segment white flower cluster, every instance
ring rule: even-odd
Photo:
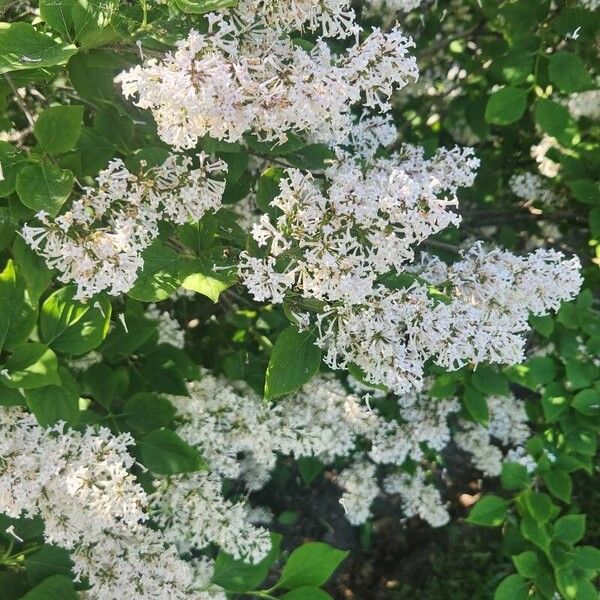
[[[307,298],[314,298],[328,302],[342,301],[350,305],[363,304],[366,299],[383,293],[376,279],[393,269],[400,272],[414,257],[413,246],[452,224],[458,224],[459,217],[447,207],[456,205],[456,191],[458,187],[472,184],[477,161],[469,150],[439,150],[431,160],[424,159],[422,150],[406,146],[402,158],[378,159],[366,174],[354,162],[346,161],[327,170],[327,189],[323,190],[312,176],[295,169],[288,170],[289,178],[280,181],[281,193],[271,203],[283,213],[274,226],[265,214],[251,232],[259,247],[268,247],[269,255],[258,272],[262,274],[272,271],[276,260],[291,256],[281,277],[274,276],[270,287],[276,290],[271,296],[274,301],[282,296],[286,288],[293,288]],[[255,263],[245,252],[240,269],[254,297],[269,297],[254,276]]]
[[[429,449],[439,451],[446,447],[451,438],[451,432],[447,422],[449,417],[460,410],[460,406],[456,398],[434,400],[425,395],[414,393],[405,395],[404,404],[400,404],[399,415],[400,419],[382,423],[378,429],[372,433],[372,447],[369,455],[372,460],[378,463],[385,464],[402,465],[408,457],[416,462],[422,460],[424,456],[422,445],[426,444]],[[406,405],[406,399],[410,399],[410,404]]]
[[[190,444],[197,447],[216,473],[231,479],[242,478],[250,490],[257,490],[265,485],[276,462],[277,453],[298,458],[312,456],[328,462],[351,453],[360,435],[366,436],[380,426],[380,419],[361,405],[358,397],[347,393],[336,378],[328,376],[317,377],[298,392],[284,398],[275,405],[268,404],[245,386],[239,392],[224,380],[205,373],[201,381],[189,383],[189,397],[170,397],[180,417],[179,435]]]
[[[147,527],[129,530],[117,527],[106,531],[104,536],[97,544],[77,547],[71,556],[74,564],[73,570],[77,577],[83,577],[93,587],[88,591],[80,593],[81,598],[88,600],[113,600],[124,597],[140,600],[226,600],[226,595],[222,589],[210,583],[214,570],[214,562],[206,558],[181,559],[175,547],[166,545],[162,534]]]
[[[199,154],[199,167],[192,169],[193,160],[187,156],[170,155],[163,164],[136,175],[128,170],[120,159],[115,159],[97,177],[98,188],[85,188],[85,193],[74,201],[70,210],[54,218],[43,212],[36,214],[42,226],[25,225],[21,232],[22,238],[39,254],[44,258],[48,266],[59,271],[59,279],[65,283],[72,282],[77,284],[77,298],[86,299],[104,290],[115,296],[132,288],[143,265],[142,252],[158,237],[160,221],[167,220],[178,224],[198,220],[208,211],[219,209],[226,182],[210,178],[210,174],[226,171],[227,165],[223,161],[209,162],[205,154]]]
[[[0,511],[13,518],[41,516],[45,521],[45,541],[71,549],[82,543],[95,543],[103,536],[103,531],[118,522],[130,529],[145,520],[146,495],[129,471],[135,461],[127,450],[134,442],[129,434],[114,436],[106,429],[93,430],[88,428],[83,434],[65,428],[63,423],[48,429],[40,427],[33,416],[16,409],[5,409],[0,412]]]
[[[281,407],[283,415],[281,452],[299,458],[303,456],[314,456],[327,463],[351,453],[360,437],[371,438],[374,432],[378,430],[384,420],[362,404],[356,395],[348,393],[337,379],[332,376],[322,375],[313,379],[298,392],[285,398],[277,405]]]
[[[176,544],[181,551],[200,550],[213,543],[237,559],[248,563],[255,564],[263,560],[271,549],[271,538],[268,530],[251,524],[244,504],[230,502],[221,495],[221,478],[214,473],[198,472],[188,475],[174,476],[160,483],[156,493],[152,497],[151,509],[154,521],[160,526],[164,536],[169,542]]]
[[[461,421],[462,431],[455,433],[454,439],[458,447],[472,455],[472,463],[487,476],[492,477],[500,475],[503,462],[519,462],[531,470],[536,466],[525,452],[523,445],[531,434],[528,424],[528,419],[523,402],[512,396],[505,397],[494,396],[487,398],[489,413],[489,423],[487,427],[471,422]],[[509,450],[506,456],[500,448],[492,443],[493,439]]]
[[[307,29],[314,32],[320,30],[323,37],[344,38],[359,31],[359,27],[355,22],[355,13],[350,7],[350,0],[241,0],[237,6],[234,15],[242,20],[244,24],[251,25],[257,21],[259,25],[265,25],[281,32]]]
[[[551,189],[544,178],[538,174],[529,172],[512,175],[509,181],[510,188],[517,197],[529,203],[538,203],[543,207],[549,209],[554,209],[564,204],[564,198]]]
[[[396,11],[409,12],[419,7],[423,0],[368,0],[367,3],[372,11]]]
[[[370,508],[373,501],[380,492],[376,477],[376,465],[365,460],[357,460],[352,466],[343,471],[338,475],[336,483],[344,490],[340,502],[346,514],[346,517],[351,524],[356,525],[360,525],[367,521],[371,516],[371,512]]]
[[[511,364],[521,361],[524,341],[520,334],[528,329],[528,313],[541,314],[557,309],[561,301],[573,298],[581,283],[577,258],[566,262],[560,253],[540,250],[524,258],[500,251],[486,252],[477,244],[459,262],[448,268],[436,261],[436,281],[427,284],[442,285],[448,300],[435,299],[428,286],[417,280],[410,286],[394,285],[394,276],[407,271],[419,272],[414,263],[414,246],[460,219],[448,208],[455,205],[457,187],[471,185],[477,163],[469,150],[441,150],[430,160],[424,159],[423,152],[407,146],[402,156],[376,160],[368,171],[347,160],[329,168],[324,183],[295,169],[288,169],[288,178],[280,182],[281,193],[271,203],[281,213],[274,223],[265,214],[251,231],[257,245],[269,251],[263,259],[242,252],[238,274],[256,300],[280,303],[289,295],[322,302],[322,309],[313,317],[318,331],[318,345],[326,350],[325,360],[332,369],[346,368],[351,362],[361,367],[370,383],[382,384],[399,394],[422,385],[425,362],[433,358],[440,366],[451,369],[483,361]],[[381,281],[392,274],[392,284],[386,287]],[[424,279],[432,268],[422,264]],[[312,320],[310,315],[301,319],[302,327]]]
[[[547,156],[548,151],[552,149],[560,149],[561,147],[557,139],[544,133],[539,143],[532,146],[530,152],[532,158],[536,160],[539,172],[545,177],[552,178],[556,177],[559,174],[561,167],[560,163],[556,162]]]
[[[240,558],[254,562],[261,560],[270,549],[270,537],[265,530],[255,528],[248,523],[245,505],[228,502],[220,493],[220,480],[217,476],[200,473],[156,484],[157,490],[149,497],[130,472],[135,460],[128,451],[134,442],[129,434],[113,435],[108,429],[87,427],[82,433],[66,429],[62,423],[47,429],[40,427],[33,416],[16,409],[7,409],[0,412],[0,512],[14,518],[41,516],[45,524],[44,537],[46,543],[59,545],[71,551],[76,576],[87,581],[93,587],[87,596],[96,600],[112,600],[126,593],[144,600],[226,600],[220,588],[210,585],[213,564],[205,559],[182,560],[179,552],[216,543]],[[151,528],[146,525],[151,520],[165,530]]]
[[[595,121],[600,120],[600,89],[577,93],[570,96],[567,102],[567,107],[570,113],[575,119],[579,119],[583,117]],[[600,85],[600,79],[599,77],[596,84]],[[598,0],[598,6],[600,6],[600,0]]]
[[[346,143],[353,121],[351,107],[360,103],[374,110],[388,110],[391,92],[417,77],[416,61],[407,53],[414,44],[396,28],[386,34],[376,28],[363,42],[357,42],[344,55],[336,56],[322,38],[309,51],[272,28],[249,28],[215,14],[210,14],[208,33],[190,32],[187,39],[179,43],[176,52],[167,54],[161,61],[152,60],[118,76],[125,97],[134,97],[137,105],[152,111],[162,140],[176,148],[192,148],[204,136],[232,142],[239,142],[245,133],[252,132],[265,141],[284,142],[289,131],[306,132],[312,140],[333,144]],[[317,15],[325,29],[335,28],[331,19],[327,21],[327,15],[354,15],[334,8],[343,4],[334,0],[277,2],[249,0],[242,7],[260,3],[266,19],[290,26],[306,19],[314,23],[311,14]]]
[[[178,434],[190,444],[198,448],[213,472],[230,479],[243,478],[250,489],[259,489],[265,484],[276,461],[273,444],[278,442],[279,421],[282,411],[276,406],[265,403],[251,390],[246,388],[238,392],[222,378],[218,378],[204,372],[201,380],[188,383],[189,396],[169,397],[179,416]]]
[[[349,145],[352,147],[353,155],[361,157],[368,160],[372,160],[375,155],[382,147],[386,147],[391,145],[398,139],[398,131],[390,115],[368,115],[361,118],[356,121],[350,131]],[[345,156],[342,152],[341,157]]]
[[[586,8],[592,11],[594,11],[600,8],[600,0],[579,0],[579,3]]]
[[[433,400],[415,392],[399,400],[399,420],[387,421],[376,411],[363,404],[358,396],[348,393],[333,375],[319,375],[297,392],[284,398],[274,405],[269,405],[245,386],[237,389],[223,379],[205,373],[201,381],[189,383],[190,397],[172,397],[180,422],[178,433],[189,443],[198,448],[216,473],[224,477],[242,479],[250,490],[258,490],[268,481],[278,455],[317,458],[325,464],[351,456],[360,440],[372,446],[367,455],[360,455],[335,481],[343,490],[341,501],[350,523],[359,524],[369,519],[371,503],[379,492],[376,470],[378,464],[402,466],[408,457],[416,462],[424,460],[424,447],[440,452],[452,438],[447,419],[459,410],[457,399]],[[248,558],[261,551],[266,542],[256,530],[249,530],[239,509],[219,508],[225,501],[210,497],[208,481],[216,481],[213,475],[201,474],[188,483],[178,481],[167,487],[155,505],[164,516],[159,519],[164,530],[172,529],[175,540],[187,540],[189,547],[203,547],[212,540],[232,554]],[[223,539],[211,533],[213,526],[221,533],[227,529],[221,525],[221,515],[227,515],[237,528]],[[241,537],[236,534],[237,530],[245,532]],[[191,506],[194,520],[188,515]],[[202,485],[195,483],[200,477]],[[167,509],[160,508],[163,501]],[[210,509],[212,502],[218,505]]]
[[[409,518],[416,515],[434,527],[440,527],[449,522],[449,515],[446,507],[442,500],[439,490],[433,484],[426,482],[426,472],[418,466],[413,475],[405,473],[389,475],[384,482],[384,488],[387,493],[401,495],[403,513]]]
[[[147,309],[145,315],[148,319],[156,323],[158,334],[158,344],[167,344],[183,350],[185,344],[185,332],[177,320],[166,310],[162,310],[155,304],[150,304]]]

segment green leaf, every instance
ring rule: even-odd
[[[91,395],[95,400],[105,408],[109,410],[112,405],[113,400],[125,393],[129,385],[130,380],[128,371],[126,367],[118,367],[114,369],[103,363],[99,363],[91,366],[85,371],[81,377],[81,381],[86,391],[86,395]]]
[[[76,40],[85,48],[101,46],[120,39],[121,35],[111,24],[113,17],[117,14],[117,10],[120,4],[119,0],[87,0],[85,3],[80,1],[75,2],[72,11],[73,22],[76,35]]]
[[[556,497],[565,502],[570,502],[572,490],[572,484],[570,476],[564,471],[557,469],[553,469],[543,474],[542,477],[545,484],[551,493]]]
[[[496,369],[488,365],[482,364],[477,367],[472,373],[471,381],[475,387],[485,394],[490,395],[505,396],[509,396],[510,392],[507,378]]]
[[[592,595],[589,595],[589,581],[583,581],[577,578],[573,571],[568,568],[564,568],[555,570],[555,577],[558,588],[563,598],[567,600],[598,600],[598,593],[592,585],[591,587]]]
[[[483,497],[474,505],[469,514],[467,521],[474,524],[488,526],[499,526],[505,521],[510,503],[507,501],[495,495],[490,494]]]
[[[288,133],[286,143],[280,143],[277,141],[261,142],[255,135],[246,134],[244,138],[250,149],[260,154],[264,154],[270,156],[285,156],[297,152],[308,145],[307,142],[297,135],[293,133]]]
[[[149,393],[138,393],[128,399],[123,408],[123,415],[128,426],[135,430],[142,431],[148,431],[170,425],[176,412],[174,406],[165,398],[157,394]]]
[[[589,179],[581,179],[567,183],[567,184],[576,200],[582,203],[592,205],[600,204],[600,190],[597,183]]]
[[[519,490],[524,489],[529,485],[531,478],[525,466],[514,462],[508,462],[502,464],[501,481],[502,487],[507,490]]]
[[[182,259],[178,253],[169,247],[164,245],[157,240],[143,252],[144,265],[135,285],[128,293],[129,297],[145,302],[156,302],[164,300],[180,288],[182,281],[181,273]]]
[[[448,398],[456,394],[457,384],[456,380],[450,373],[443,373],[437,377],[428,390],[428,394],[432,397],[437,398]]]
[[[81,98],[96,102],[97,100],[113,102],[116,94],[114,79],[117,72],[125,67],[123,57],[116,53],[109,52],[105,50],[92,50],[87,53],[79,53],[71,58],[68,65],[69,79]]]
[[[193,259],[186,264],[185,273],[192,272],[183,279],[182,286],[184,288],[206,296],[216,304],[219,300],[220,294],[235,284],[237,280],[237,274],[234,266],[229,264],[223,264],[223,261],[214,260],[208,257]]]
[[[260,562],[254,565],[249,564],[240,560],[236,560],[231,556],[221,550],[218,554],[215,563],[212,581],[231,592],[238,592],[240,593],[255,589],[264,581],[279,555],[282,536],[276,533],[271,533],[271,549],[266,557]]]
[[[24,342],[35,325],[35,311],[30,303],[24,283],[18,268],[13,261],[9,260],[4,270],[0,275],[0,350],[6,345]]]
[[[50,162],[25,166],[18,174],[16,182],[16,190],[20,200],[26,206],[37,212],[44,211],[52,216],[56,216],[64,203],[69,197],[72,191],[74,183],[73,173],[67,169],[63,170]]]
[[[3,593],[2,600],[17,600],[22,599],[23,595],[28,591],[29,587],[21,573],[12,571],[8,571],[0,571],[0,589]]]
[[[84,175],[95,176],[99,170],[104,169],[116,153],[116,149],[114,145],[95,130],[89,127],[83,127],[81,136],[78,142],[76,150],[81,158],[81,164],[79,174]]]
[[[239,0],[174,0],[175,6],[180,10],[187,13],[198,14],[202,14],[237,6]]]
[[[197,450],[182,440],[175,432],[168,429],[156,429],[137,439],[136,444],[140,451],[142,463],[151,471],[158,474],[171,474],[195,472],[207,468]]]
[[[277,519],[277,523],[287,526],[293,525],[298,522],[300,515],[298,512],[292,511],[284,511],[278,515]]]
[[[554,537],[568,544],[574,544],[582,538],[585,532],[586,518],[585,514],[573,514],[561,517],[554,523]]]
[[[1,380],[0,383],[0,406],[25,406],[25,399],[20,390],[7,387]]]
[[[548,384],[556,378],[557,368],[555,361],[551,357],[546,356],[542,357],[534,357],[527,362],[527,366],[529,370],[528,374],[528,378],[535,386]]]
[[[507,53],[500,61],[496,61],[495,65],[491,66],[500,71],[507,83],[518,84],[524,83],[532,72],[534,63],[534,59],[532,55],[524,52],[520,49],[516,49]]]
[[[0,197],[4,197],[9,195],[15,190],[16,180],[18,173],[24,164],[26,159],[23,153],[10,144],[4,141],[0,141],[0,163],[2,166],[2,172],[3,178],[0,182]]]
[[[61,154],[69,151],[74,148],[81,133],[84,111],[83,106],[75,105],[51,107],[43,111],[38,118],[34,126],[34,134],[38,141],[41,151],[50,154]]]
[[[291,589],[309,586],[319,587],[326,582],[349,553],[342,551],[320,542],[311,542],[303,545],[292,552],[283,569],[278,585],[285,588]]]
[[[485,395],[480,391],[470,386],[466,386],[465,391],[462,397],[462,401],[471,417],[476,421],[484,425],[487,425],[489,418],[489,411]]]
[[[553,101],[546,99],[538,99],[535,109],[535,120],[542,130],[558,140],[562,145],[569,146],[575,145],[580,141],[580,137],[577,124],[571,116],[565,107]]]
[[[44,344],[36,342],[29,342],[15,347],[6,364],[6,368],[8,372],[8,379],[4,381],[5,385],[15,388],[32,389],[52,385],[61,385],[61,380],[58,374],[58,362],[55,353]]]
[[[588,90],[594,87],[593,80],[580,57],[570,52],[562,51],[549,55],[549,79],[564,92],[569,94]]]
[[[532,579],[539,574],[540,564],[536,553],[532,549],[511,557],[516,569],[521,576]]]
[[[568,406],[566,392],[561,384],[550,384],[543,392],[541,400],[544,416],[549,423],[557,419],[559,415],[563,413]]]
[[[73,6],[76,4],[77,0],[39,0],[39,8],[41,18],[56,31],[70,40],[73,25],[73,20],[71,15]]]
[[[525,503],[530,514],[538,523],[543,524],[549,520],[552,514],[553,504],[549,496],[544,493],[537,493],[533,491],[529,491],[524,494]]]
[[[72,562],[68,552],[62,548],[45,544],[40,550],[29,555],[24,559],[23,564],[26,570],[27,581],[30,585],[34,586],[53,575],[62,575],[70,577],[71,575]]]
[[[504,578],[494,593],[494,600],[527,600],[529,596],[529,586],[526,581],[521,575],[514,574]]]
[[[135,125],[132,119],[128,115],[119,113],[113,106],[102,106],[96,113],[94,119],[94,129],[104,138],[115,144],[120,151],[129,155],[135,133]]]
[[[565,365],[567,379],[570,381],[572,388],[576,390],[589,387],[592,385],[598,374],[598,369],[592,364],[584,362],[578,359],[568,359]]]
[[[105,338],[108,332],[112,310],[112,306],[106,297],[102,296],[85,304],[73,298],[76,291],[75,286],[70,285],[56,291],[47,298],[42,306],[40,318],[40,331],[41,339],[56,351],[75,356],[84,354],[98,347]]]
[[[286,160],[292,165],[300,169],[314,171],[323,170],[336,159],[336,154],[327,144],[310,144],[300,149],[297,154],[287,155]]]
[[[600,414],[600,393],[592,388],[587,388],[577,393],[574,397],[571,404],[573,408],[584,415],[595,416]]]
[[[545,337],[549,337],[554,330],[554,321],[551,315],[535,316],[533,315],[529,317],[529,321],[533,328],[539,333]]]
[[[285,170],[279,167],[270,167],[264,171],[258,181],[257,188],[257,198],[256,203],[260,210],[266,214],[269,214],[272,218],[276,218],[281,212],[278,208],[271,206],[271,201],[281,193],[280,182],[285,176]]]
[[[567,435],[567,446],[573,451],[590,456],[594,456],[596,454],[597,446],[597,436],[595,432],[581,428],[577,428]]]
[[[139,368],[141,375],[153,391],[175,395],[189,395],[185,379],[196,379],[198,374],[197,368],[189,358],[186,353],[172,346],[164,344],[160,346],[146,356],[144,363]]]
[[[522,116],[526,107],[527,90],[516,88],[511,86],[507,86],[492,93],[488,100],[485,111],[485,120],[489,123],[499,125],[506,125],[518,121]]]
[[[74,589],[73,583],[69,577],[60,574],[56,574],[47,578],[29,592],[22,596],[21,600],[77,600],[78,596]]]
[[[0,74],[21,70],[37,69],[66,64],[70,56],[76,53],[78,49],[73,45],[56,43],[52,38],[37,31],[31,24],[24,22],[16,22],[11,24],[7,23],[0,23]]]
[[[600,207],[596,207],[590,211],[589,215],[589,219],[590,231],[594,239],[600,240]]]
[[[53,425],[59,421],[63,421],[72,426],[78,422],[79,418],[79,395],[76,390],[69,386],[64,385],[60,386],[54,385],[51,385],[40,388],[26,390],[25,395],[27,406],[36,417],[39,424],[43,427],[47,427]]]
[[[297,459],[297,466],[303,481],[308,486],[323,472],[325,468],[322,462],[317,458],[310,456],[304,456]]]
[[[304,587],[297,588],[286,593],[280,597],[283,600],[333,600],[330,594],[319,588],[310,586],[302,586]]]
[[[265,391],[265,398],[272,399],[287,394],[303,386],[318,372],[321,360],[321,350],[314,345],[315,336],[310,332],[299,332],[296,327],[290,326],[281,333],[277,339],[273,348],[266,374]]]
[[[109,358],[110,362],[116,362],[125,357],[132,355],[142,348],[154,336],[156,336],[156,325],[145,318],[140,313],[133,310],[128,310],[123,314],[122,312],[119,319],[116,319],[113,326],[99,350]],[[136,304],[135,300],[127,305]]]
[[[21,236],[16,237],[12,247],[13,255],[26,282],[29,295],[36,304],[43,293],[45,292],[53,278],[53,272],[47,268],[45,261],[32,250],[25,242]]]
[[[581,546],[574,548],[572,553],[573,555],[575,564],[579,567],[583,569],[595,571],[600,571],[600,549],[590,546]]]
[[[526,515],[521,519],[520,526],[520,530],[524,537],[534,543],[545,552],[547,552],[551,541],[547,526],[538,522],[528,515]]]

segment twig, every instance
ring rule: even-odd
[[[30,126],[33,127],[34,125],[34,121],[33,117],[29,111],[27,107],[20,96],[17,89],[9,75],[5,73],[4,77],[10,88],[12,92],[16,102],[21,110],[24,114]]]

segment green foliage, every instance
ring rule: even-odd
[[[53,425],[59,421],[63,421],[69,425],[75,425],[79,419],[79,394],[76,387],[62,382],[62,385],[48,385],[25,391],[26,402],[28,407],[35,416],[39,424],[45,427]]]
[[[10,387],[19,388],[26,390],[38,388],[50,385],[61,385],[61,380],[58,373],[58,361],[56,355],[47,345],[37,342],[29,342],[15,346],[7,360],[5,366],[7,372],[4,384]]]
[[[326,544],[318,542],[313,542],[302,545],[291,554],[284,567],[277,585],[288,589],[293,589],[311,586],[318,587],[325,583],[346,557],[348,553],[333,548]]]
[[[44,302],[41,308],[40,319],[40,338],[55,351],[74,356],[82,355],[98,347],[107,335],[111,319],[112,307],[106,297],[100,297],[93,303],[83,304],[73,298],[75,291],[74,286],[67,286],[51,294]]]
[[[172,0],[172,3],[180,10],[187,13],[196,14],[201,14],[215,11],[224,8],[235,7],[239,0]]]
[[[263,583],[272,567],[279,558],[281,539],[280,534],[272,534],[272,547],[270,552],[262,561],[255,565],[250,565],[239,560],[236,560],[226,553],[222,551],[218,553],[215,563],[215,572],[213,577],[213,581],[224,588],[232,592],[239,592],[241,593],[258,588],[262,582]]]
[[[563,51],[552,54],[549,58],[549,79],[560,88],[563,92],[570,93],[585,91],[594,87],[593,81],[584,63],[580,57],[570,52]]]
[[[34,128],[34,133],[38,141],[41,152],[51,154],[62,154],[74,148],[81,133],[82,122],[84,113],[84,106],[56,106],[47,109],[41,113],[36,122]]]
[[[172,430],[161,428],[149,432],[136,440],[142,462],[150,471],[160,474],[172,474],[192,472],[208,468],[196,450],[185,442]]]
[[[310,380],[318,371],[321,360],[321,352],[314,344],[314,336],[310,331],[300,332],[295,327],[290,326],[281,333],[274,345],[266,375],[265,396],[269,400],[287,394],[299,388]]]
[[[506,125],[515,122],[521,118],[527,106],[526,102],[527,90],[507,86],[496,91],[489,97],[485,111],[485,118],[488,123],[499,125]]]
[[[8,73],[14,71],[27,70],[64,65],[77,50],[73,44],[63,44],[56,42],[50,37],[39,32],[31,24],[24,22],[15,22],[13,23],[0,23],[0,73]]]
[[[70,427],[99,424],[135,436],[137,460],[153,474],[174,475],[210,468],[201,455],[174,431],[178,418],[168,394],[187,395],[188,383],[200,378],[198,364],[243,383],[272,402],[299,389],[320,370],[322,354],[311,331],[299,331],[296,315],[322,308],[288,297],[284,308],[257,305],[237,283],[237,257],[254,243],[237,221],[237,210],[250,191],[255,193],[257,212],[276,219],[281,211],[271,205],[290,166],[312,172],[317,182],[335,152],[295,131],[285,143],[265,142],[257,135],[247,135],[238,145],[205,138],[188,155],[202,151],[227,161],[225,208],[196,222],[165,229],[144,254],[144,266],[127,297],[75,300],[73,286],[63,285],[16,233],[40,211],[59,216],[112,158],[121,158],[135,173],[142,163],[159,164],[168,153],[149,114],[125,101],[113,78],[124,69],[169,49],[192,28],[205,32],[205,13],[237,5],[237,0],[171,0],[166,4],[109,0],[39,0],[39,17],[0,1],[4,22],[0,24],[0,130],[8,141],[0,141],[0,405],[25,407],[45,427],[62,420]],[[487,427],[490,423],[489,396],[525,398],[534,434],[527,444],[529,464],[504,462],[497,494],[484,494],[471,509],[466,521],[504,533],[508,568],[496,568],[489,578],[497,600],[550,600],[556,593],[568,600],[596,599],[600,554],[585,529],[597,517],[581,505],[577,475],[597,472],[597,442],[600,429],[600,318],[598,312],[600,244],[600,134],[597,121],[572,114],[567,105],[570,94],[596,89],[598,14],[569,1],[461,0],[427,4],[426,9],[403,16],[402,27],[419,37],[417,54],[430,73],[457,71],[460,79],[434,81],[427,95],[402,95],[394,100],[393,120],[401,129],[401,142],[424,147],[428,156],[441,146],[473,145],[482,164],[474,187],[462,193],[458,209],[466,229],[447,231],[432,239],[427,250],[450,262],[467,237],[486,235],[488,242],[522,253],[535,238],[581,257],[586,288],[577,301],[563,305],[556,315],[529,317],[533,329],[526,361],[508,369],[489,363],[448,372],[428,364],[431,399],[458,397],[463,417]],[[319,542],[306,543],[287,556],[281,537],[273,533],[273,550],[259,565],[248,565],[218,550],[214,580],[231,595],[292,600],[326,600],[332,597],[321,588],[348,554]],[[0,598],[8,600],[75,600],[69,553],[41,543],[41,525],[21,518],[14,527],[25,543],[16,545],[15,563],[5,563],[4,520],[0,532]],[[524,171],[538,173],[538,162],[530,155],[545,133],[559,142],[544,157],[557,165],[557,175],[542,179],[559,199],[548,205],[535,198],[524,201],[511,192],[510,176]],[[158,324],[147,318],[144,304],[155,302],[187,327],[185,350],[161,341]],[[319,486],[331,473],[320,458],[302,458],[293,465],[300,486]],[[389,24],[358,2],[364,29]],[[416,278],[384,274],[385,285],[410,285]],[[78,371],[72,365],[74,357],[86,359],[92,352],[97,362]],[[310,50],[317,36],[306,29],[297,45]],[[394,420],[398,411],[382,402],[376,407]],[[424,451],[428,461],[444,466],[445,457]],[[362,384],[368,384],[358,366],[347,369]],[[460,559],[469,565],[481,556],[474,550]],[[448,292],[441,287],[430,295],[443,303]],[[276,514],[302,514],[277,508]]]
[[[44,211],[53,216],[59,212],[64,203],[69,197],[73,189],[74,181],[73,173],[68,169],[62,169],[51,163],[44,162],[39,164],[29,165],[19,171],[16,181],[16,190],[20,200],[26,206],[35,211]]]
[[[468,517],[469,522],[480,525],[493,526],[499,526],[504,522],[509,508],[509,502],[495,495],[487,495],[477,502],[471,511]]]

